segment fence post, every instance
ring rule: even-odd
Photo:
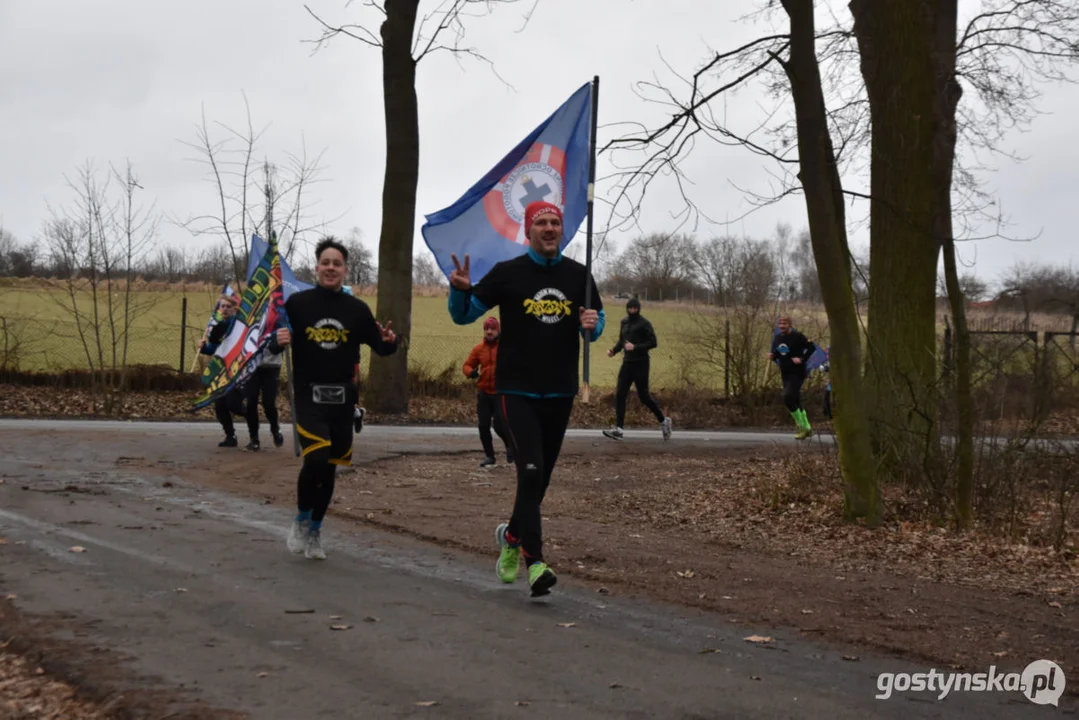
[[[181,319],[180,359],[179,364],[179,372],[183,375],[185,366],[186,335],[187,315],[187,299],[185,295],[182,300]]]
[[[729,348],[730,340],[730,322],[728,317],[725,322],[725,335],[724,358],[724,377],[725,397],[730,399],[730,352]]]

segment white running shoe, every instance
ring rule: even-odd
[[[325,560],[327,556],[322,546],[320,536],[320,530],[311,530],[307,537],[305,552],[305,557],[309,559],[320,560]]]
[[[287,545],[290,552],[297,554],[304,553],[307,544],[307,540],[310,530],[311,520],[294,520],[287,538]]]

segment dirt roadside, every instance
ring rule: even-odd
[[[1079,562],[1044,548],[1005,544],[975,533],[960,538],[933,527],[894,518],[873,532],[842,522],[837,483],[824,476],[822,484],[837,489],[820,491],[798,485],[793,467],[824,462],[811,451],[718,450],[639,451],[630,444],[568,443],[544,505],[547,560],[562,573],[592,584],[599,593],[637,594],[727,615],[730,621],[793,628],[809,638],[848,647],[853,657],[861,647],[884,651],[942,667],[1021,669],[1034,659],[1053,659],[1070,675],[1079,665],[1079,624],[1076,620]],[[447,455],[406,455],[369,462],[340,474],[327,534],[331,543],[334,521],[366,523],[434,542],[495,557],[492,529],[512,505],[515,473],[505,463],[492,470],[477,469],[478,453]],[[294,502],[292,482],[280,482],[296,468],[283,469],[279,450],[214,456],[219,471],[194,467],[185,477],[229,492],[287,506]]]
[[[0,597],[0,720],[145,720],[163,718],[171,720],[241,720],[246,715],[211,708],[188,697],[180,689],[170,688],[160,680],[136,677],[125,666],[124,659],[106,648],[93,645],[75,637],[68,637],[67,618],[46,616],[26,617],[15,608],[14,597]]]
[[[977,532],[961,537],[896,516],[903,498],[889,497],[893,510],[884,528],[871,532],[841,521],[838,482],[828,475],[828,460],[811,450],[666,447],[661,451],[600,440],[568,441],[544,509],[548,559],[562,575],[587,583],[598,593],[648,597],[720,614],[731,622],[796,630],[808,639],[838,647],[852,659],[865,649],[883,651],[941,668],[1021,670],[1036,658],[1054,659],[1071,676],[1079,661],[1079,623],[1075,622],[1079,561],[1039,546],[1003,544]],[[513,503],[513,468],[477,469],[478,455],[464,446],[458,453],[392,454],[361,447],[359,466],[341,473],[326,536],[332,553],[334,527],[341,521],[370,525],[490,557],[494,564],[493,529]],[[9,606],[0,612],[0,642],[22,659],[10,671],[27,693],[86,703],[110,717],[160,717],[178,701],[145,680],[123,676],[122,659],[64,636],[64,618],[20,619]],[[286,507],[292,506],[297,459],[284,450],[268,448],[257,454],[208,447],[206,454],[175,463],[175,453],[165,446],[139,457],[115,457],[116,467],[185,480]],[[237,717],[207,710],[172,717]],[[51,680],[63,685],[37,690],[29,682]],[[1073,682],[1067,690],[1072,707],[1079,695]]]

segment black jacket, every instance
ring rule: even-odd
[[[634,316],[629,314],[621,320],[619,340],[612,349],[612,353],[617,354],[623,350],[625,343],[629,342],[634,345],[633,350],[626,350],[623,362],[640,362],[649,360],[649,351],[657,347],[658,343],[654,330],[650,322],[638,313]]]
[[[583,264],[563,256],[548,260],[529,253],[496,264],[469,293],[451,292],[450,309],[455,322],[469,321],[465,311],[485,312],[495,307],[499,308],[501,330],[495,376],[495,392],[541,397],[575,396],[579,388],[579,361],[582,330],[578,310],[584,306],[586,282],[591,284],[591,308],[602,312],[602,301],[594,281]]]
[[[806,370],[806,362],[816,350],[815,344],[807,339],[802,333],[793,329],[786,335],[776,334],[773,339],[771,350],[783,376],[805,374]],[[802,362],[798,365],[793,362],[793,358],[801,358]]]
[[[361,344],[368,344],[377,355],[391,355],[397,350],[397,343],[387,343],[382,340],[376,321],[368,305],[361,300],[345,293],[317,286],[311,289],[292,294],[284,305],[291,328],[295,385],[300,387],[313,383],[352,383],[355,364],[359,362]],[[279,352],[275,337],[270,344],[270,352]]]

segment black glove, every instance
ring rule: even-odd
[[[469,376],[472,379],[478,379],[480,376],[480,367],[478,366],[477,365]]]
[[[365,409],[361,407],[357,407],[354,411],[354,430],[357,435],[362,431],[365,414]]]

